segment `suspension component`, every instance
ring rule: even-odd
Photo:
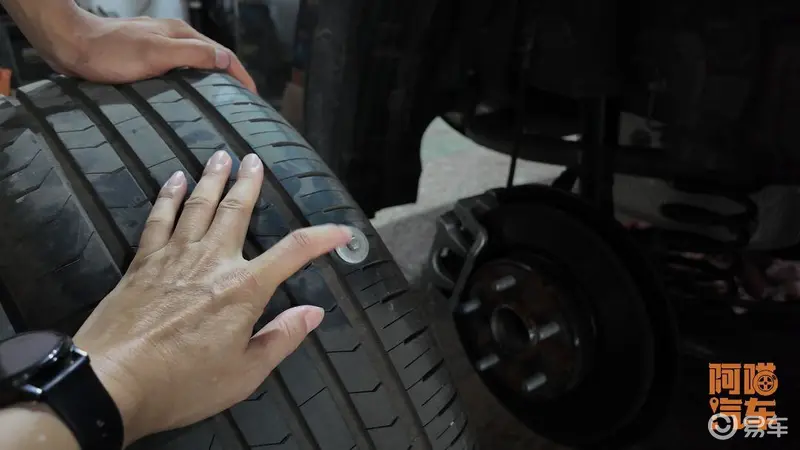
[[[660,207],[660,214],[681,226],[681,230],[658,228],[631,231],[636,235],[649,236],[645,243],[657,257],[659,265],[670,294],[671,300],[694,306],[700,301],[751,308],[758,305],[741,298],[739,284],[744,250],[756,229],[758,216],[757,206],[745,193],[716,188],[676,184],[675,188],[679,191],[690,194],[701,194],[706,202],[709,195],[726,200],[736,210],[732,212],[720,212],[707,207],[687,203],[667,202]]]
[[[537,433],[566,445],[603,445],[617,449],[631,436],[656,425],[674,385],[677,348],[672,314],[652,269],[624,229],[606,214],[572,194],[542,186],[528,185],[500,189],[460,201],[439,219],[427,274],[436,290],[448,298],[457,332],[478,377],[508,410]],[[625,376],[620,376],[610,367],[624,367]],[[594,414],[598,404],[604,405],[604,415]]]

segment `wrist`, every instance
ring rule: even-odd
[[[70,75],[71,69],[85,63],[88,56],[88,43],[91,37],[92,22],[99,18],[81,8],[73,1],[67,1],[62,10],[56,12],[44,13],[40,25],[45,36],[42,44],[31,43],[55,68]],[[60,13],[62,20],[58,19]]]
[[[6,408],[0,409],[0,433],[3,437],[4,448],[23,449],[34,449],[57,448],[61,450],[80,450],[79,445],[74,435],[50,407],[42,403],[26,403],[16,405]]]
[[[140,401],[143,397],[138,385],[132,378],[129,371],[122,365],[109,358],[90,352],[90,366],[115,404],[120,414],[123,423],[124,447],[147,434],[140,423],[139,417]]]
[[[2,1],[11,17],[30,43],[45,60],[59,70],[77,65],[86,57],[86,49],[92,20],[98,18],[79,7],[76,2],[69,0],[26,0],[22,1]]]

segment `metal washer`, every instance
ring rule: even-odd
[[[335,253],[345,262],[349,264],[358,264],[366,260],[369,254],[370,246],[367,237],[360,229],[353,227],[347,227],[351,230],[352,237],[351,241],[345,246],[335,248]]]

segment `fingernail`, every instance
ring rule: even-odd
[[[208,160],[206,167],[206,172],[217,172],[221,170],[230,159],[229,155],[224,151],[218,151]]]
[[[164,185],[165,188],[176,188],[181,186],[185,181],[185,176],[183,171],[176,171],[167,181]]]
[[[243,170],[249,173],[257,173],[263,166],[261,161],[257,155],[252,153],[245,156],[241,162],[240,171]]]
[[[219,69],[228,69],[231,63],[231,57],[230,53],[226,51],[219,48],[215,48],[215,67]]]
[[[304,319],[306,326],[307,331],[312,331],[318,327],[321,323],[324,317],[324,309],[314,306],[305,306]]]

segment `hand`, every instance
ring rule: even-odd
[[[224,70],[240,81],[245,87],[256,93],[255,83],[233,52],[203,35],[181,20],[173,19],[155,19],[147,17],[127,18],[104,18],[96,16],[69,3],[69,9],[60,14],[56,11],[45,11],[45,5],[38,5],[43,10],[38,14],[23,14],[17,11],[14,15],[31,43],[55,70],[64,74],[102,83],[128,83],[161,75],[175,68],[187,67],[212,70]],[[18,5],[12,5],[11,13],[15,12],[13,8],[23,8]],[[37,7],[34,2],[29,8]]]
[[[262,185],[263,165],[255,154],[243,158],[235,183],[220,203],[220,198],[231,169],[231,158],[223,150],[213,156],[175,225],[176,216],[188,186],[181,172],[174,174],[161,191],[142,234],[139,250],[119,284],[98,306],[73,339],[77,345],[89,353],[93,367],[121,410],[127,443],[149,434],[190,424],[222,411],[251,394],[283,358],[295,350],[309,332],[320,324],[324,313],[320,308],[305,306],[287,310],[251,337],[252,329],[277,286],[311,260],[348,242],[351,236],[347,228],[333,225],[314,227],[295,231],[256,259],[248,262],[242,256],[243,241]]]

